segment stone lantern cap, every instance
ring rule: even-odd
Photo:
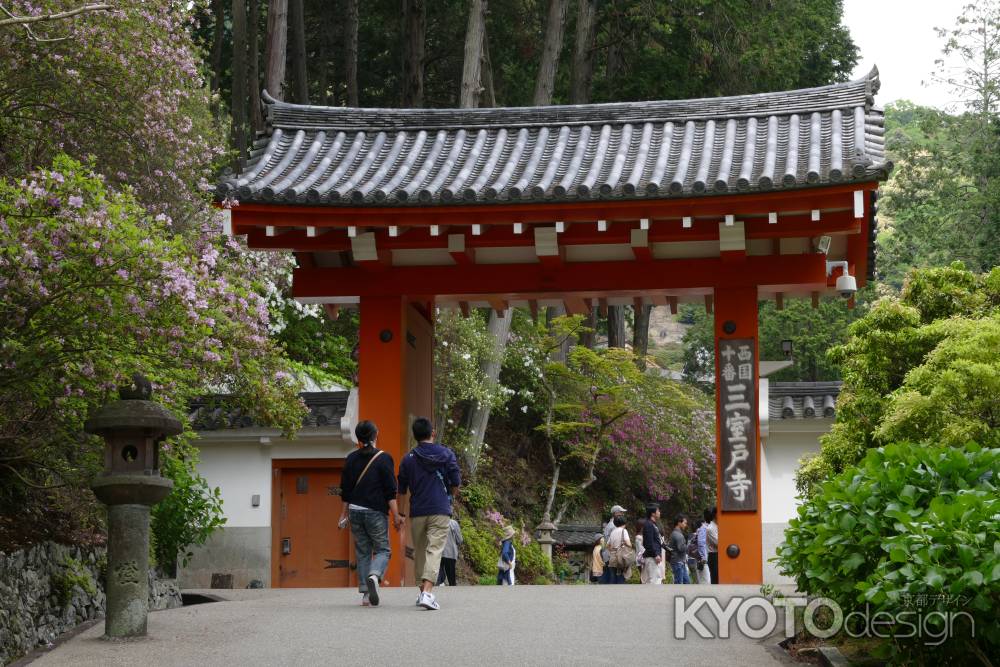
[[[98,434],[137,428],[155,431],[166,437],[178,434],[183,430],[182,422],[160,404],[150,400],[151,392],[149,381],[136,374],[132,385],[119,388],[120,400],[114,401],[100,408],[85,422],[84,429],[88,433]]]

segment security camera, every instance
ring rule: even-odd
[[[845,274],[838,277],[836,281],[836,289],[842,298],[848,299],[854,296],[857,291],[857,285],[855,277]]]

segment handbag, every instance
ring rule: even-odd
[[[609,561],[609,565],[614,568],[624,570],[631,566],[636,557],[636,551],[631,545],[625,542],[624,528],[622,528],[623,533],[621,541],[618,547],[611,549],[611,553]]]

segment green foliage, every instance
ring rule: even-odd
[[[502,528],[497,524],[473,520],[469,518],[461,518],[460,525],[462,530],[463,542],[461,549],[463,555],[476,574],[484,577],[492,575],[495,579],[499,554],[499,547],[502,536]],[[492,579],[489,583],[495,583]]]
[[[554,575],[553,564],[545,556],[540,545],[536,542],[532,541],[525,545],[516,543],[516,569],[515,574],[518,582],[530,582],[535,585],[550,584]]]
[[[460,432],[463,427],[462,418],[469,406],[474,403],[487,404],[495,408],[503,405],[507,397],[507,392],[502,385],[490,383],[481,369],[489,362],[497,359],[493,341],[486,328],[486,321],[480,312],[467,318],[452,310],[439,310],[435,324],[434,373],[435,380],[434,417],[441,439],[457,450],[464,451],[463,443],[468,443],[468,435]]]
[[[902,440],[930,444],[960,445],[972,438],[986,444],[997,443],[1000,420],[994,411],[1000,373],[1000,309],[995,286],[1000,270],[977,276],[958,264],[948,267],[911,271],[899,297],[887,296],[874,303],[869,312],[850,326],[848,341],[830,350],[830,360],[842,368],[845,383],[838,401],[837,419],[830,432],[822,437],[820,454],[805,461],[796,476],[799,490],[808,494],[812,486],[860,460],[869,448]]]
[[[774,381],[823,381],[840,379],[839,364],[826,355],[831,345],[843,342],[846,338],[849,324],[865,311],[868,289],[857,296],[858,306],[850,310],[842,298],[833,296],[820,298],[819,307],[814,309],[808,299],[785,299],[783,310],[778,310],[773,300],[762,301],[758,304],[760,359],[777,360],[785,358],[781,348],[781,341],[787,339],[793,343],[793,365],[770,376]],[[714,320],[702,306],[687,304],[681,308],[681,321],[693,325],[684,335],[684,370],[686,381],[711,392],[714,386],[703,379],[714,376]]]
[[[291,434],[300,426],[305,409],[280,354],[266,336],[267,310],[254,281],[233,280],[229,269],[242,255],[219,233],[202,236],[172,234],[163,216],[151,216],[129,190],[117,191],[108,188],[102,177],[64,155],[55,160],[50,170],[42,170],[19,182],[0,181],[0,431],[5,456],[0,463],[0,505],[17,503],[12,491],[20,487],[66,484],[81,490],[100,466],[102,447],[97,438],[83,437],[82,426],[88,414],[114,396],[115,386],[131,381],[131,373],[142,372],[153,382],[156,399],[184,416],[191,398],[225,385],[254,417]]]
[[[151,521],[152,550],[158,565],[167,572],[174,572],[178,563],[185,567],[193,554],[190,547],[204,544],[213,532],[225,524],[220,488],[210,488],[205,480],[196,471],[197,449],[190,445],[174,448],[163,457],[162,474],[174,481],[174,488],[167,498],[152,508]]]
[[[357,374],[357,361],[352,357],[354,343],[358,334],[358,314],[357,309],[343,312],[336,321],[328,317],[318,305],[303,305],[294,299],[284,299],[274,294],[271,303],[271,329],[275,340],[282,345],[289,359],[303,365],[300,369],[318,382],[332,382],[348,387],[355,383],[351,380]]]
[[[931,612],[968,612],[975,622],[975,639],[968,637],[968,628],[960,622],[955,625],[958,636],[938,647],[928,646],[921,639],[895,637],[894,664],[974,664],[979,653],[1000,658],[1000,630],[995,621],[995,611],[1000,603],[1000,535],[997,530],[1000,502],[996,480],[1000,479],[1000,450],[971,445],[939,448],[901,442],[870,450],[860,464],[821,484],[812,497],[799,507],[797,517],[792,519],[777,559],[783,573],[794,577],[799,590],[834,599],[846,613],[870,606],[870,615],[882,610],[894,614],[907,610],[908,602],[923,594],[929,596],[930,606],[921,608],[934,632],[940,632],[942,619],[926,615]]]
[[[479,481],[466,484],[461,487],[461,497],[466,507],[475,514],[480,514],[487,509],[495,505],[495,495],[489,486]]]
[[[63,563],[63,570],[50,576],[50,590],[57,598],[61,606],[66,607],[72,600],[74,587],[78,587],[87,594],[91,596],[96,595],[96,584],[91,574],[79,560],[67,556]]]
[[[494,584],[504,527],[493,521],[462,518],[460,522],[463,538],[462,553],[474,572],[481,577],[480,583]],[[554,568],[535,541],[525,545],[515,543],[516,553],[516,576],[518,581],[538,583],[537,579],[544,578],[546,583],[550,583]]]

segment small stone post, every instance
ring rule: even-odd
[[[552,561],[552,552],[555,541],[552,536],[552,532],[557,528],[552,522],[547,512],[543,517],[542,522],[535,528],[539,533],[539,537],[537,541],[541,546],[543,552],[550,562]]]
[[[159,445],[165,438],[181,432],[182,424],[172,413],[151,400],[150,382],[137,373],[132,385],[120,388],[120,399],[98,409],[85,424],[86,432],[100,435],[105,441],[105,471],[92,482],[92,489],[99,500],[108,506],[108,531],[107,604],[105,635],[110,638],[138,637],[146,635],[149,598],[148,588],[150,508],[169,495],[174,482],[159,475]]]

